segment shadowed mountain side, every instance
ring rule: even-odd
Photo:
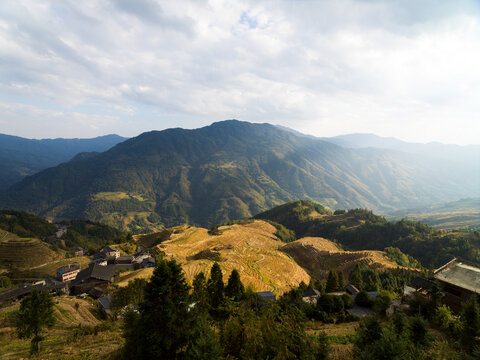
[[[173,129],[146,133],[119,144],[107,151],[93,157],[62,164],[25,179],[0,196],[0,206],[22,209],[51,218],[88,218],[140,232],[159,223],[170,226],[186,223],[209,226],[235,219],[245,218],[287,201],[302,198],[314,200],[333,208],[363,207],[385,211],[459,198],[478,191],[477,178],[468,175],[468,168],[394,151],[371,149],[347,149],[319,140],[301,137],[268,124],[254,124],[230,120],[195,130]]]
[[[40,140],[23,138],[15,136],[0,134],[0,163],[2,166],[0,173],[0,191],[6,189],[10,186],[26,177],[36,173],[42,170],[70,160],[76,155],[83,152],[102,152],[107,150],[118,143],[127,139],[116,135],[109,135],[88,139],[44,139]]]

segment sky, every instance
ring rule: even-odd
[[[356,0],[194,1],[114,0],[90,1],[5,0],[0,2],[0,133],[32,138],[91,137],[114,133],[124,136],[135,136],[143,132],[174,127],[198,128],[220,120],[233,119],[283,125],[311,135],[326,137],[350,133],[371,133],[417,142],[434,141],[459,144],[480,144],[480,2],[460,0],[387,0]]]

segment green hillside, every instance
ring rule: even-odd
[[[68,249],[73,249],[78,246],[83,248],[93,253],[110,244],[117,244],[125,242],[132,239],[130,234],[109,226],[86,220],[73,220],[69,221],[64,221],[60,224],[67,226],[67,232],[61,238]]]
[[[54,234],[57,230],[56,226],[52,224],[40,217],[23,211],[9,210],[0,210],[0,228],[17,235],[21,237],[29,237],[44,238]]]
[[[415,206],[436,200],[441,201],[462,197],[478,191],[478,179],[468,176],[468,168],[449,171],[457,165],[393,151],[376,149],[347,149],[316,139],[301,137],[268,124],[253,124],[231,120],[194,130],[174,129],[149,132],[128,140],[99,155],[62,164],[27,178],[0,195],[0,207],[21,209],[53,219],[84,218],[131,230],[136,233],[162,229],[162,225],[171,226],[185,223],[210,227],[215,224],[248,217],[282,203],[302,198],[317,201],[332,208],[345,208],[362,207],[386,211]]]
[[[374,214],[370,211],[362,209],[342,210],[332,213],[326,210],[319,214],[318,209],[322,209],[321,205],[315,204],[308,201],[297,201],[280,206],[259,214],[254,218],[275,221],[294,231],[298,238],[307,236],[322,237],[337,241],[348,250],[383,250],[389,247],[397,248],[416,259],[420,260],[423,266],[440,266],[455,257],[459,257],[463,260],[480,264],[480,233],[445,232],[437,230],[427,225],[412,221],[403,220],[396,222],[391,222],[380,216]]]

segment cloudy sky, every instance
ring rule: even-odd
[[[247,121],[281,124],[318,137],[357,132],[396,137],[408,141],[436,141],[461,144],[480,144],[480,2],[459,0],[361,1],[336,0],[242,1],[163,1],[145,0],[79,1],[5,0],[0,2],[0,133],[36,138],[55,137],[91,137],[111,133],[132,137],[144,131],[174,127],[196,128],[221,120],[234,118]]]

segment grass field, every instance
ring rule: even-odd
[[[39,278],[39,279],[47,277],[56,275],[56,269],[62,266],[75,262],[79,263],[83,269],[87,267],[91,259],[87,257],[75,257],[71,258],[67,258],[58,260],[33,268],[25,270],[11,272],[15,280],[24,279],[30,279]]]
[[[54,308],[56,320],[56,324],[46,332],[45,340],[41,344],[41,352],[36,359],[103,359],[107,360],[113,357],[123,343],[119,323],[111,325],[93,315],[97,310],[96,303],[68,296],[54,297],[55,304]],[[29,340],[21,340],[16,337],[13,325],[13,313],[20,305],[17,303],[0,309],[0,359],[15,359],[28,358],[29,346]],[[78,311],[74,306],[78,302]]]

